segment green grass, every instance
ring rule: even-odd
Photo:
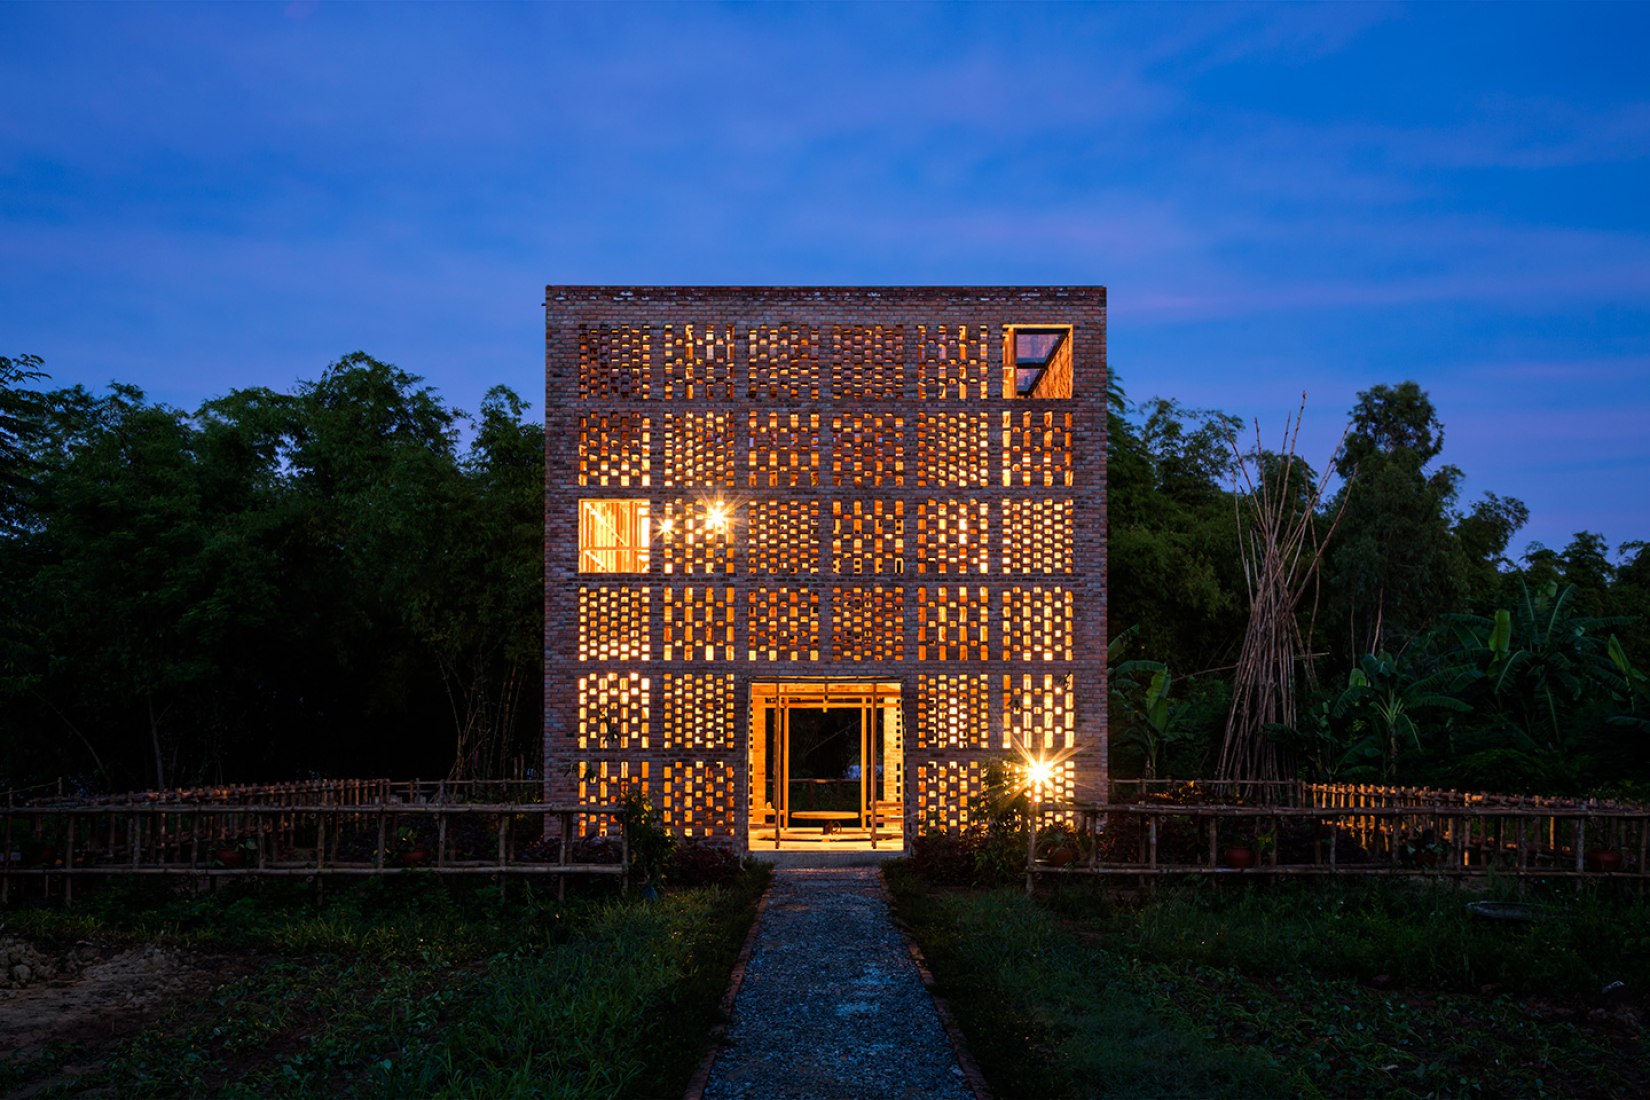
[[[1641,1022],[1650,985],[1650,913],[1641,901],[1562,889],[1535,898],[1545,919],[1523,929],[1492,925],[1467,915],[1464,896],[1447,886],[1393,882],[1164,886],[1141,902],[1117,902],[1089,883],[1048,890],[1035,903],[1014,892],[940,890],[927,886],[903,868],[889,869],[900,914],[915,932],[995,1092],[1001,1096],[1281,1095],[1292,1096],[1650,1095],[1650,1051]],[[1609,981],[1626,982],[1629,1000],[1599,994]]]
[[[995,1095],[1007,1097],[1155,1096],[1248,1097],[1279,1094],[1287,1079],[1261,1055],[1210,1046],[1197,1026],[1162,1010],[1120,959],[1077,936],[1049,912],[1013,890],[930,890],[904,868],[889,864],[887,875],[901,920],[911,928]]]
[[[1100,888],[1082,883],[1052,889],[1043,897],[1051,910],[1108,937],[1108,945],[1140,959],[1239,968],[1257,974],[1309,974],[1371,981],[1384,976],[1392,985],[1477,993],[1487,985],[1509,993],[1575,997],[1592,995],[1613,980],[1641,991],[1650,990],[1650,905],[1630,893],[1561,885],[1537,890],[1521,899],[1534,907],[1542,919],[1526,926],[1488,922],[1469,913],[1466,903],[1477,898],[1443,882],[1374,879],[1339,882],[1305,881],[1255,885],[1195,880],[1162,887],[1138,903],[1114,904]],[[1499,890],[1484,897],[1512,900],[1513,895]]]
[[[192,1004],[178,1006],[138,1035],[105,1050],[58,1047],[0,1058],[0,1094],[43,1085],[41,1095],[405,1096],[410,1095],[620,1097],[680,1093],[711,1041],[707,1031],[766,876],[753,871],[730,888],[673,892],[656,901],[604,897],[560,904],[517,887],[507,905],[492,890],[445,886],[430,876],[367,883],[333,892],[319,909],[303,891],[270,886],[191,899],[131,890],[71,913],[40,909],[7,914],[8,930],[45,943],[90,938],[112,943],[167,942],[233,960],[243,974]],[[92,1068],[71,1079],[58,1072],[66,1064]]]

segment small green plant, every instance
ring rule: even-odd
[[[676,837],[664,827],[657,810],[652,804],[645,787],[639,784],[631,787],[624,800],[625,822],[629,845],[632,874],[639,884],[655,885],[667,876],[675,857],[677,846]]]
[[[1442,863],[1449,852],[1448,846],[1440,842],[1434,829],[1428,828],[1420,833],[1406,838],[1400,848],[1400,860],[1404,865],[1414,867],[1430,867]]]

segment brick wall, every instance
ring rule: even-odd
[[[832,675],[898,682],[904,716],[907,831],[932,821],[963,822],[987,761],[1004,756],[1012,737],[1062,755],[1062,780],[1075,797],[1099,797],[1106,781],[1105,290],[1097,287],[791,288],[550,287],[546,295],[545,756],[548,799],[616,799],[626,783],[645,782],[675,829],[745,847],[751,681]],[[578,501],[582,498],[647,500],[655,526],[647,574],[578,573]],[[1027,399],[1003,393],[1007,325],[1070,326],[1071,398]]]

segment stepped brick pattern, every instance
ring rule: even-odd
[[[683,835],[744,849],[751,824],[752,685],[831,678],[899,685],[905,830],[965,826],[979,814],[989,765],[1028,750],[1054,763],[1044,799],[1099,797],[1106,781],[1105,290],[1097,287],[699,288],[549,286],[546,297],[545,784],[549,801],[614,802],[641,784],[669,827]],[[1039,368],[1016,347],[1056,347]]]

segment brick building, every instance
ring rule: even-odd
[[[546,298],[546,787],[552,801],[618,801],[630,783],[644,783],[672,830],[736,846],[898,844],[911,829],[967,823],[992,760],[1034,761],[1045,798],[1098,797],[1106,780],[1105,289],[1094,287],[739,288],[548,287]]]

